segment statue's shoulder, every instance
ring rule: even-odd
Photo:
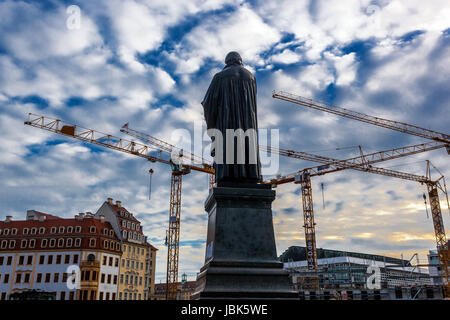
[[[242,66],[235,65],[226,68],[218,73],[213,77],[217,79],[215,80],[224,79],[235,79],[248,80],[252,80],[254,81],[255,79],[252,73]]]

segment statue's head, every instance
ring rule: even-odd
[[[242,65],[242,59],[239,53],[234,51],[227,53],[225,60],[225,64],[228,65],[226,66],[235,64]]]

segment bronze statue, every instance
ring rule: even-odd
[[[256,183],[261,181],[259,150],[258,144],[257,105],[256,97],[257,91],[256,80],[252,73],[243,67],[241,56],[236,52],[231,52],[226,55],[224,69],[214,76],[202,102],[208,133],[211,137],[214,144],[211,154],[214,158],[214,167],[216,171],[216,181],[222,181]]]

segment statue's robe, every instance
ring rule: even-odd
[[[208,129],[217,129],[222,132],[223,140],[223,164],[217,163],[216,158],[214,165],[216,172],[216,181],[261,182],[259,150],[257,132],[258,128],[257,121],[257,103],[256,99],[257,89],[256,81],[253,75],[239,63],[233,63],[228,65],[220,72],[215,75],[209,87],[202,103],[204,110],[204,114]],[[226,147],[227,143],[226,134],[226,129],[241,129],[246,132],[249,129],[254,129],[256,133],[256,148],[251,148],[247,138],[245,145],[245,164],[237,164],[237,143],[234,144],[234,160],[233,164],[226,164]],[[255,152],[256,163],[249,163],[249,152]],[[217,154],[217,150],[212,150],[213,157]]]

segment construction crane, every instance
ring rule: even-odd
[[[332,159],[328,164],[323,160],[324,165],[307,168],[294,173],[264,182],[266,184],[278,185],[293,182],[301,185],[304,222],[308,269],[313,270],[317,270],[317,253],[315,231],[315,225],[312,192],[311,181],[311,177],[318,176],[342,170],[351,169],[418,182],[427,186],[428,193],[432,214],[434,228],[439,248],[446,242],[446,238],[438,194],[438,188],[446,194],[448,204],[448,196],[444,176],[441,174],[440,178],[436,180],[431,179],[430,161],[428,163],[426,176],[421,176],[372,166],[373,163],[390,160],[401,156],[398,152],[393,150],[383,151],[367,155],[374,160],[370,161],[365,160],[363,164],[355,164],[357,159],[367,157],[365,156],[357,157],[345,160]],[[444,250],[440,250],[439,261],[441,270],[448,270],[449,261]],[[392,152],[392,157],[377,158],[375,154],[381,155]],[[442,275],[444,279],[443,283],[447,283],[446,290],[448,290],[448,272]],[[417,151],[405,152],[402,157],[420,152],[416,150]],[[428,149],[421,149],[423,153]],[[299,158],[298,153],[294,158]],[[441,144],[441,148],[445,146]]]
[[[445,143],[450,145],[450,135],[423,128],[415,125],[405,123],[368,115],[362,113],[339,107],[330,105],[326,103],[317,101],[282,91],[277,92],[273,91],[272,97],[278,99],[294,103],[299,105],[348,118],[374,125],[409,134],[436,141]],[[450,147],[447,149],[450,154]]]
[[[182,169],[177,164],[172,163],[171,185],[169,209],[169,227],[167,231],[165,243],[168,249],[167,260],[166,285],[166,299],[175,300],[177,296],[178,276],[179,247],[180,231],[181,204],[182,198],[182,177],[190,172],[190,170]],[[131,128],[130,128],[127,122],[120,131],[136,138],[170,154],[174,157],[187,159],[192,163],[200,163],[205,168],[212,169],[212,164],[204,158],[183,150],[171,144],[150,135]],[[211,190],[214,184],[214,174],[209,174],[209,189]],[[212,171],[207,173],[214,173]]]
[[[28,119],[24,124],[80,140],[144,158],[152,162],[160,162],[171,166],[172,170],[170,195],[169,218],[169,226],[166,241],[168,246],[167,293],[167,299],[176,299],[177,292],[179,245],[179,239],[181,203],[182,176],[191,172],[191,170],[203,172],[214,176],[214,170],[210,164],[205,161],[200,166],[191,164],[182,163],[183,158],[194,156],[188,155],[178,154],[176,164],[172,160],[172,150],[167,149],[170,145],[161,140],[155,138],[151,146],[120,138],[91,129],[86,128],[60,120],[40,115],[29,113]],[[151,152],[155,153],[153,156]]]
[[[358,112],[330,105],[326,103],[316,101],[286,92],[281,91],[279,92],[273,92],[273,97],[282,100],[294,103],[299,105],[348,118],[377,126],[386,128],[446,144],[447,153],[450,154],[450,135],[406,123],[371,116]],[[430,205],[433,200],[435,210],[433,218],[435,229],[437,247],[441,269],[445,271],[442,274],[443,279],[444,297],[450,297],[449,270],[448,271],[449,261],[448,253],[449,249],[445,235],[444,226],[442,222],[442,216],[440,211],[437,207],[436,200],[438,201],[436,185],[427,183],[427,187],[429,195]],[[442,224],[442,228],[438,227]]]

